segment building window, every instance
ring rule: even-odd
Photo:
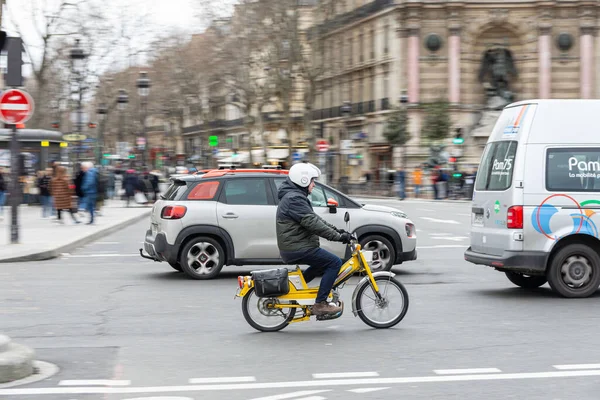
[[[371,60],[375,59],[375,47],[376,49],[375,42],[375,34],[373,28],[371,28],[369,35],[369,39],[370,43],[369,47],[370,53],[370,58]]]
[[[349,48],[348,55],[348,66],[351,67],[353,66],[353,40],[354,39],[350,38],[348,40],[348,50]]]
[[[359,36],[359,62],[363,62],[364,60],[364,34],[361,32]]]
[[[387,22],[386,21],[386,25],[384,27],[384,45],[383,52],[386,56],[388,54],[389,50],[389,26]]]
[[[389,71],[385,69],[384,73],[383,92],[383,98],[388,98],[389,84]]]

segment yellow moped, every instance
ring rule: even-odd
[[[368,325],[375,328],[390,328],[399,323],[405,316],[408,310],[409,298],[407,290],[394,276],[393,272],[383,271],[373,273],[370,268],[373,252],[363,250],[355,237],[349,245],[352,252],[351,258],[341,267],[327,301],[342,306],[342,312],[334,315],[316,316],[316,320],[329,320],[339,318],[343,312],[343,303],[340,299],[339,291],[355,273],[365,273],[353,292],[352,301],[353,316],[358,316]],[[245,319],[255,329],[265,332],[277,332],[292,323],[307,321],[313,316],[312,311],[319,287],[308,287],[305,281],[300,267],[296,266],[294,270],[281,269],[266,271],[276,273],[283,282],[279,281],[280,291],[275,295],[260,295],[262,287],[255,287],[261,283],[254,278],[258,271],[254,271],[252,276],[238,276],[238,290],[235,297],[242,297],[242,311]],[[349,215],[346,211],[344,222],[349,223]],[[301,315],[295,316],[299,310]]]

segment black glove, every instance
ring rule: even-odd
[[[349,233],[347,232],[343,232],[345,233],[342,233],[339,241],[345,244],[349,244],[352,238],[352,235]]]

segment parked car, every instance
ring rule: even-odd
[[[202,175],[189,175],[176,178],[161,199],[154,205],[151,216],[150,226],[145,235],[144,249],[148,256],[140,249],[140,255],[158,261],[167,261],[174,269],[184,272],[194,279],[208,279],[216,277],[224,265],[273,265],[282,264],[277,245],[275,220],[278,201],[277,190],[287,177],[288,170],[266,170],[214,170]],[[394,208],[376,205],[360,204],[336,190],[318,182],[309,198],[316,213],[333,225],[345,229],[343,218],[347,210],[351,216],[350,230],[357,235],[363,248],[374,251],[372,270],[389,270],[393,265],[416,259],[416,228],[406,214]],[[321,239],[321,247],[345,259],[350,256],[346,245]]]

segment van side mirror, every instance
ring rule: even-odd
[[[344,222],[347,223],[350,221],[350,217],[349,212],[346,212],[344,218]]]
[[[337,208],[339,205],[339,204],[335,199],[331,198],[327,199],[327,205],[329,208],[329,212],[332,213],[337,213]]]

